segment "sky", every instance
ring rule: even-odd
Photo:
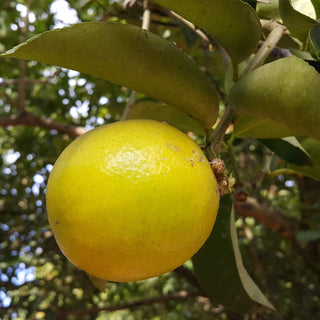
[[[68,2],[64,0],[56,0],[52,2],[50,8],[50,12],[54,14],[55,22],[54,29],[72,25],[79,21],[76,10],[70,8]],[[26,267],[25,263],[20,263],[15,274],[15,277],[12,278],[13,283],[18,286],[21,286],[23,283],[33,281],[35,278],[35,273],[36,271],[34,267]],[[9,150],[7,154],[3,155],[5,162],[9,165],[15,163],[20,156],[19,152],[13,150]],[[5,292],[0,290],[0,306],[5,307],[9,307],[11,303],[11,299]],[[39,190],[39,185],[43,183],[44,179],[40,174],[36,174],[33,178],[34,182],[32,192],[36,194]],[[25,17],[27,12],[26,6],[22,4],[16,4],[16,9],[21,13],[21,17]],[[78,110],[73,109],[74,117],[75,117],[80,113],[86,113],[86,106],[79,106]],[[0,272],[0,279],[5,282],[9,280],[6,274]],[[35,22],[36,16],[30,11],[29,16],[30,23]],[[1,224],[0,228],[4,228],[9,227],[4,224]],[[72,73],[73,71],[69,71]]]

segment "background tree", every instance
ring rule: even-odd
[[[273,1],[268,5],[261,2],[247,1],[256,12],[245,7],[237,0],[226,2],[233,6],[213,19],[206,20],[203,15],[197,16],[197,10],[189,11],[179,7],[178,1],[154,1],[158,4],[138,1],[55,1],[37,0],[15,1],[5,0],[0,2],[0,50],[3,52],[45,31],[64,26],[62,12],[67,12],[68,23],[97,21],[130,23],[160,35],[176,45],[199,65],[200,69],[209,76],[220,97],[220,114],[225,114],[214,132],[209,132],[214,143],[210,144],[201,125],[183,113],[161,103],[152,101],[144,94],[80,72],[32,61],[0,57],[0,194],[0,313],[3,319],[54,319],[59,318],[82,319],[317,319],[320,315],[319,284],[320,268],[319,264],[320,152],[319,134],[312,129],[319,126],[319,109],[316,90],[303,84],[312,72],[303,65],[299,70],[301,58],[317,69],[319,48],[318,25],[320,6],[316,1]],[[214,236],[193,260],[173,272],[148,280],[131,283],[109,283],[90,278],[67,261],[58,248],[48,225],[45,209],[45,185],[56,158],[74,138],[97,126],[129,117],[147,117],[167,121],[185,131],[204,148],[212,158],[212,152],[220,153],[225,163],[230,184],[232,175],[236,178],[236,184],[232,189],[233,204],[237,214],[235,219],[243,261],[248,271],[276,309],[258,308],[250,300],[239,278],[234,256],[235,245],[227,234],[230,227],[231,197],[227,194],[222,200]],[[306,110],[300,109],[288,126],[273,122],[268,106],[272,97],[278,98],[286,88],[285,80],[294,81],[300,78],[297,95],[279,107],[279,113],[289,118],[282,109],[294,114],[295,103],[306,92],[307,102],[315,108],[315,116],[303,125]],[[298,57],[282,75],[281,82],[271,77],[284,66],[268,64],[256,70],[268,76],[269,82],[256,81],[251,71],[263,63],[261,55],[268,56],[267,62],[294,55]],[[256,23],[250,32],[245,31],[248,11],[252,20],[258,14],[262,27],[262,34]],[[242,108],[253,111],[250,116],[234,117],[229,114]],[[243,72],[250,75],[238,82],[229,93],[234,81]],[[212,12],[209,2],[201,1],[195,7],[208,5],[206,12]],[[227,22],[233,26],[227,33],[223,28]],[[217,260],[221,261],[222,269],[215,269]],[[265,46],[271,48],[271,52],[260,50]],[[313,83],[319,81],[316,74]],[[248,85],[254,89],[245,91]]]

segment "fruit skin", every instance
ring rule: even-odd
[[[91,275],[107,280],[122,282],[146,279],[172,270],[183,263],[198,251],[209,235],[213,227],[218,209],[219,199],[216,180],[209,163],[199,147],[181,131],[166,124],[151,120],[127,120],[99,127],[79,137],[65,149],[56,162],[48,181],[46,197],[49,222],[60,248],[71,262]]]

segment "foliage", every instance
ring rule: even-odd
[[[69,0],[68,23],[86,22],[73,27],[47,32],[63,24],[60,20],[62,9],[54,13],[55,6],[66,1],[32,0],[2,0],[0,4],[0,52],[10,51],[0,58],[0,311],[3,319],[232,319],[316,319],[320,317],[320,246],[320,201],[319,82],[319,2],[309,0],[273,0],[269,3],[250,1],[147,1]],[[123,119],[124,115],[134,118],[152,118],[168,122],[184,131],[203,148],[210,160],[217,155],[224,160],[228,172],[216,176],[230,184],[226,187],[231,193],[223,198],[218,221],[208,242],[193,259],[173,272],[144,281],[119,284],[92,279],[69,263],[59,250],[47,221],[45,205],[45,191],[47,179],[58,156],[74,137],[97,126]],[[141,20],[146,21],[148,11],[151,15],[149,31],[141,30]],[[237,212],[235,224],[231,218],[231,198]],[[270,307],[262,291],[276,310],[260,307],[253,300]],[[220,121],[210,130],[220,108]],[[239,245],[235,239],[234,224],[238,229]],[[116,26],[117,34],[108,31],[111,25]],[[239,247],[246,270],[241,268]],[[13,59],[8,56],[31,59],[31,61]],[[9,50],[35,36],[33,40]],[[141,37],[140,48],[134,40]],[[80,30],[92,33],[86,37]],[[253,279],[243,276],[247,271]],[[226,244],[219,248],[218,240]],[[256,291],[253,281],[261,288]]]

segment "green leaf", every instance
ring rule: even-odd
[[[303,147],[308,153],[316,164],[316,165],[312,167],[308,166],[300,166],[292,164],[288,164],[288,169],[291,170],[291,173],[294,174],[306,176],[316,180],[320,181],[320,143],[319,141],[309,137],[305,137],[303,138],[299,138],[299,141]]]
[[[314,50],[315,55],[319,58],[320,56],[320,25],[316,25],[310,30],[309,37],[310,41]]]
[[[279,0],[270,0],[269,3],[259,2],[257,3],[256,10],[260,17],[261,16],[263,18],[271,19],[279,21],[281,20],[279,9]]]
[[[176,46],[159,36],[132,25],[116,23],[90,22],[77,24],[71,27],[49,31],[33,38],[2,55],[6,57],[12,57],[42,62],[76,70],[100,78],[129,87],[184,111],[189,115],[200,122],[205,128],[211,128],[217,118],[219,105],[216,91],[212,83],[193,61]]]
[[[318,229],[315,230],[299,231],[296,233],[296,237],[298,241],[304,244],[305,244],[310,241],[319,240],[320,238],[320,230]]]
[[[174,0],[154,0],[152,1],[159,4],[174,11],[188,20],[207,31],[219,41],[229,54],[234,62],[240,62],[249,56],[257,48],[261,35],[261,26],[258,18],[254,10],[247,4],[239,0],[218,1],[206,0],[186,0],[182,1]]]
[[[312,166],[314,167],[306,166],[299,166],[291,164],[288,164],[287,168],[289,169],[291,174],[293,174],[305,176],[312,178],[312,179],[320,181],[320,165]]]
[[[245,137],[267,139],[273,139],[291,136],[297,135],[301,134],[294,130],[289,128],[284,124],[280,122],[275,120],[248,115],[240,116],[234,126],[234,132],[237,137]]]
[[[227,308],[236,312],[246,313],[254,311],[257,307],[257,303],[269,308],[273,309],[273,307],[250,277],[244,267],[239,249],[232,205],[232,201],[230,196],[223,196],[220,201],[220,206],[216,222],[213,230],[210,236],[204,245],[192,259],[195,273],[201,285],[204,289],[216,303],[220,303]]]
[[[244,77],[234,85],[229,94],[229,101],[234,110],[240,114],[246,114],[279,121],[293,130],[299,132],[314,138],[320,140],[320,132],[319,128],[320,118],[320,74],[312,67],[302,60],[294,56],[281,59],[262,66]]]
[[[252,279],[245,268],[243,262],[239,247],[238,239],[235,224],[234,210],[232,209],[231,213],[230,222],[230,230],[232,242],[236,263],[241,281],[244,288],[251,299],[265,307],[275,310],[274,307],[267,299]]]
[[[283,139],[260,139],[260,141],[276,154],[281,158],[288,162],[296,165],[305,166],[310,166],[314,164],[312,160],[308,154],[301,148],[288,140],[286,141]],[[292,140],[296,138],[291,137]]]
[[[282,23],[279,10],[279,0],[270,0],[269,3],[262,2],[258,2],[256,8],[257,12],[259,16],[265,19],[269,19],[277,21],[281,23]],[[299,49],[301,45],[300,41],[291,37],[287,34],[284,34],[278,43],[278,46],[283,48],[292,49]],[[268,30],[263,30],[266,32],[271,32]]]
[[[306,42],[309,32],[312,27],[318,23],[311,18],[295,10],[292,6],[289,0],[279,0],[279,9],[280,15],[284,24],[288,29],[293,36],[297,38],[304,43]]]
[[[128,119],[152,119],[166,122],[176,127],[185,132],[192,132],[199,135],[205,136],[205,132],[201,125],[193,119],[189,117],[181,111],[175,108],[157,101],[151,100],[142,100],[135,104],[128,114]]]
[[[309,0],[312,2],[314,9],[316,13],[316,17],[319,18],[320,16],[320,1],[318,0]]]
[[[225,92],[228,94],[235,82],[234,76],[235,70],[234,72],[234,67],[231,61],[229,61],[227,67],[225,74],[224,83]],[[237,65],[237,69],[236,71],[238,75],[242,75],[241,74],[245,69],[247,66],[249,62],[248,59],[244,61],[243,61]]]
[[[313,19],[316,19],[316,14],[314,6],[311,0],[290,0],[292,7],[297,11]]]

